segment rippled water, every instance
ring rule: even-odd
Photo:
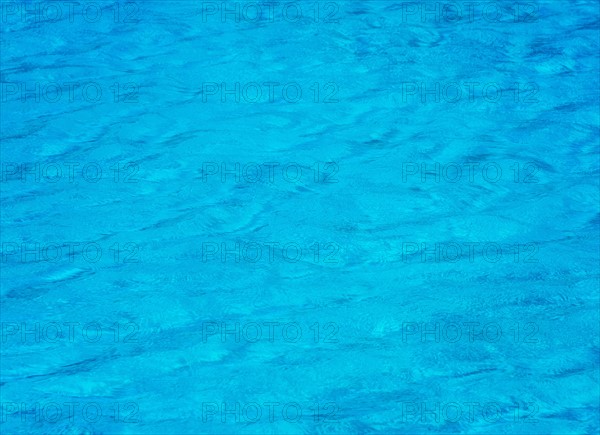
[[[590,434],[599,432],[598,284],[599,6],[597,0],[471,3],[460,2],[326,1],[270,4],[163,0],[125,3],[1,2],[2,160],[2,353],[1,368],[2,434],[127,434],[392,434]]]

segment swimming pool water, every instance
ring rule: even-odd
[[[1,433],[8,434],[590,434],[599,433],[599,91],[599,4],[597,0],[446,2],[361,1],[211,2],[187,0],[44,2],[1,1],[1,87]]]

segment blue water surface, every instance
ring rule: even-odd
[[[1,23],[1,347],[1,434],[599,434],[599,177],[599,1],[589,0],[403,2],[394,0],[255,2],[173,0],[2,2]]]

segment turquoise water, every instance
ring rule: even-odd
[[[467,2],[313,1],[269,3],[167,0],[136,2],[0,2],[1,6],[1,327],[1,429],[2,434],[592,434],[599,433],[599,170],[599,5],[597,0]]]

